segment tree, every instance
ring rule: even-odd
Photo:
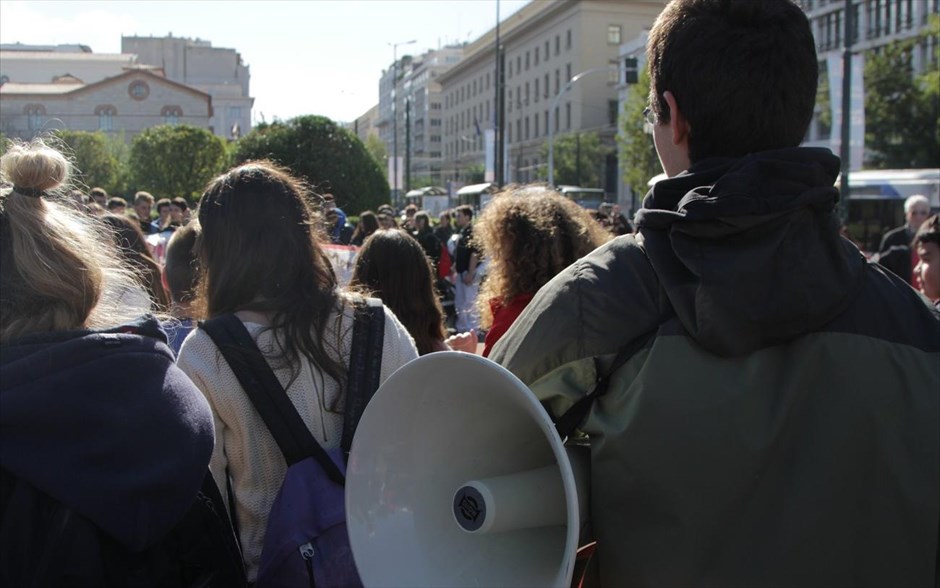
[[[187,125],[162,125],[147,129],[135,137],[131,146],[129,162],[131,173],[136,189],[151,192],[156,198],[181,196],[192,202],[197,200],[209,180],[223,171],[227,163],[225,141],[205,129]]]
[[[74,175],[73,180],[76,185],[89,188],[101,187],[110,193],[120,193],[119,180],[122,174],[122,169],[123,162],[112,151],[108,137],[101,131],[93,132],[65,130],[57,130],[55,135],[64,154],[71,158],[74,168]]]
[[[294,173],[303,178],[315,191],[332,193],[338,206],[351,214],[377,207],[389,199],[389,186],[382,169],[356,135],[322,116],[306,115],[286,121],[259,125],[237,143],[235,162],[257,159],[269,159],[287,167]]]
[[[924,33],[917,38],[894,42],[875,51],[867,51],[864,75],[865,86],[866,150],[868,157],[866,164],[876,168],[911,168],[936,167],[940,145],[940,73],[936,65],[940,60],[940,47],[935,39],[940,35],[940,17],[934,16]],[[933,62],[933,68],[918,76],[913,74],[912,57],[917,42],[926,42],[928,37],[934,37],[933,48],[937,56]]]
[[[620,150],[619,156],[624,181],[634,193],[641,197],[647,192],[649,180],[662,172],[651,134],[642,111],[648,106],[650,83],[648,69],[644,68],[640,74],[637,83],[630,88],[619,119],[620,127],[617,139]]]
[[[555,137],[553,143],[554,185],[571,185],[587,187],[601,187],[602,178],[607,152],[602,146],[597,132],[588,132],[584,133],[570,133]],[[547,142],[540,148],[540,156],[543,161],[547,161],[548,155],[548,147]],[[547,165],[539,165],[539,174],[547,178]]]
[[[365,148],[376,162],[380,169],[386,169],[387,165],[387,148],[385,142],[380,139],[378,135],[372,134],[367,136],[365,143]]]

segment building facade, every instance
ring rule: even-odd
[[[254,100],[250,95],[250,71],[238,52],[233,49],[212,47],[211,42],[205,40],[174,37],[154,37],[122,36],[122,53],[136,55],[139,62],[159,67],[165,72],[166,78],[204,92],[212,97],[213,113],[209,127],[216,135],[229,139],[237,139],[251,130],[251,111]]]
[[[416,56],[406,55],[397,60],[380,78],[378,114],[376,126],[379,137],[385,143],[389,159],[395,157],[396,151],[400,162],[399,171],[399,191],[403,193],[419,182],[424,185],[441,185],[443,179],[442,168],[443,160],[442,143],[443,109],[440,84],[438,78],[449,68],[460,61],[463,51],[462,46],[448,46]],[[395,165],[389,165],[390,174],[394,173]],[[390,178],[390,185],[394,187],[394,178]]]
[[[58,77],[51,83],[32,83],[8,82],[0,85],[0,129],[7,137],[28,140],[53,130],[100,131],[121,137],[128,142],[145,129],[162,124],[185,124],[208,129],[212,113],[212,100],[208,94],[165,78],[146,68],[131,68],[122,73],[88,84],[75,76],[63,75]]]
[[[620,45],[650,26],[667,0],[626,0],[618,3],[593,0],[563,0],[556,2],[532,2],[500,23],[500,40],[505,56],[505,76],[504,177],[507,182],[544,181],[545,147],[549,138],[549,126],[555,138],[566,134],[596,132],[610,152],[600,173],[606,192],[615,193],[619,174],[614,147],[619,106],[617,88],[621,74]],[[486,130],[494,128],[496,103],[495,59],[495,28],[466,48],[463,60],[439,77],[444,99],[444,169],[446,178],[462,184],[470,181],[468,170],[478,170],[484,163]],[[591,70],[569,85],[572,78]]]
[[[940,14],[940,0],[851,0],[853,13],[852,24],[852,53],[859,56],[894,42],[917,37],[926,29],[930,15]],[[821,81],[828,81],[831,64],[839,63],[835,67],[841,77],[841,63],[845,41],[845,0],[798,0],[811,23],[820,63]],[[838,144],[840,128],[832,116],[820,116],[826,104],[817,104],[816,112],[806,138],[806,145],[832,147]],[[919,73],[938,66],[935,60],[935,52],[938,39],[934,37],[918,45],[912,55],[913,69]]]

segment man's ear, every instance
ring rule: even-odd
[[[672,135],[672,142],[676,145],[688,144],[688,136],[690,132],[690,126],[678,106],[674,95],[669,91],[664,91],[663,96],[666,101],[670,111],[670,120],[669,124]]]

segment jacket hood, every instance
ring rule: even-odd
[[[710,159],[699,162],[678,176],[657,182],[647,195],[635,219],[650,260],[682,325],[701,346],[721,356],[739,356],[766,346],[778,344],[818,328],[830,321],[847,305],[861,278],[864,258],[854,245],[839,235],[840,224],[834,210],[839,194],[833,186],[841,161],[826,149],[795,148],[757,153],[738,159]]]
[[[214,442],[211,408],[193,383],[174,365],[173,356],[154,320],[144,324],[103,332],[81,331],[30,336],[0,347],[0,466],[79,512],[130,549],[142,549],[164,536],[193,502],[206,473]]]

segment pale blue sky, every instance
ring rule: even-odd
[[[119,53],[121,35],[196,37],[210,41],[214,47],[234,48],[251,68],[251,93],[255,98],[254,121],[289,118],[301,114],[320,114],[338,121],[350,121],[378,102],[378,83],[382,70],[391,65],[393,52],[389,43],[416,40],[416,44],[398,47],[398,55],[420,52],[457,41],[473,41],[496,25],[496,0],[382,0],[204,1],[200,0],[124,1],[0,0],[0,43],[53,44],[85,44],[96,53]],[[519,10],[528,0],[500,0],[500,20]]]

